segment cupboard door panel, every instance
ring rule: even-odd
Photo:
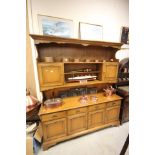
[[[105,122],[105,110],[99,110],[97,111],[89,112],[88,117],[88,128],[96,127],[104,124]]]
[[[119,63],[117,62],[105,62],[103,65],[103,74],[102,78],[103,76],[102,80],[105,82],[110,83],[117,82],[118,68]]]
[[[116,107],[111,107],[106,109],[106,123],[107,123],[119,120],[120,106],[114,106]]]
[[[76,115],[68,116],[68,133],[71,134],[79,132],[84,130],[87,129],[87,117],[86,113],[84,113]]]
[[[47,140],[45,141],[58,138],[66,136],[67,131],[66,128],[66,118],[61,118],[63,119],[60,119],[52,121],[45,122],[44,121],[43,126],[44,140]]]
[[[63,69],[64,71],[62,63],[39,63],[38,66],[38,70],[40,85],[41,87],[59,85],[63,84],[63,77],[64,79],[63,73]]]
[[[106,77],[108,77],[110,79],[117,77],[117,65],[107,65],[106,68]]]

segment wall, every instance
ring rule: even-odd
[[[38,19],[38,14],[51,16],[54,17],[64,18],[73,20],[74,24],[74,38],[78,38],[79,22],[86,22],[88,23],[102,25],[103,27],[103,40],[105,41],[120,42],[121,27],[124,26],[128,26],[129,22],[129,0],[27,0],[28,7],[29,23],[30,21],[29,27],[30,25],[30,33],[37,34],[39,34]],[[33,62],[35,77],[36,82],[38,79],[37,74],[37,70],[35,58],[36,57],[34,47],[32,47],[33,53],[34,51]],[[36,83],[36,88],[38,99],[40,95],[39,86],[39,85],[40,84]],[[33,44],[33,42],[31,39],[31,43]]]
[[[94,24],[98,24],[103,26],[103,40],[108,41],[113,41],[118,42],[120,41],[120,37],[121,27],[124,26],[128,26],[129,22],[129,0],[31,0],[32,13],[33,29],[33,33],[39,33],[37,16],[38,14],[69,19],[72,19],[74,22],[74,38],[78,38],[78,31],[79,21],[81,22],[85,22]]]
[[[28,17],[26,13],[26,21],[27,19],[26,24],[26,88],[29,89],[30,89],[31,96],[32,95],[36,97],[37,96],[36,91],[36,82],[34,76],[34,70],[32,58],[32,52],[30,40],[29,33],[29,26]]]

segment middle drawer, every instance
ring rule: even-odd
[[[69,115],[73,115],[85,112],[87,112],[87,107],[82,107],[84,108],[79,108],[71,110],[68,110],[67,114]]]
[[[103,104],[99,104],[91,106],[88,107],[88,111],[93,111],[102,109],[106,107],[106,104],[102,103]]]

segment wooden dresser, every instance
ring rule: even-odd
[[[122,98],[116,95],[112,95],[111,97],[107,97],[103,96],[103,93],[97,93],[99,94],[95,94],[88,95],[88,102],[86,103],[80,103],[79,98],[80,100],[80,96],[76,97],[71,97],[65,98],[64,97],[62,106],[54,108],[46,108],[46,107],[42,105],[42,106],[39,113],[39,118],[40,116],[43,132],[43,149],[45,150],[59,142],[79,136],[110,126],[118,125],[120,124],[119,119],[120,107]],[[98,97],[98,98],[97,102],[93,102],[91,99],[91,95],[94,95]]]
[[[115,53],[121,48],[122,44],[114,42],[94,41],[76,39],[70,38],[65,38],[52,36],[34,35],[30,35],[34,41],[37,53],[36,58],[36,62],[38,70],[38,75],[40,90],[43,95],[43,101],[53,98],[59,97],[63,98],[63,104],[61,107],[53,108],[45,108],[42,104],[39,114],[41,121],[43,132],[43,149],[45,150],[49,147],[59,142],[104,128],[109,126],[116,125],[120,124],[119,120],[120,106],[122,98],[116,95],[109,97],[104,97],[102,93],[98,93],[103,91],[104,86],[111,85],[117,82],[118,72],[118,68],[119,62],[115,58]],[[79,103],[80,95],[88,95],[88,102],[85,104]],[[94,94],[98,98],[97,102],[92,102],[90,98],[92,94],[92,90],[95,91]],[[84,80],[69,80],[72,79],[80,79],[87,77],[91,77],[90,79]],[[49,57],[53,60],[50,63],[44,60]],[[72,91],[72,89],[79,89],[75,96],[75,91]],[[65,92],[64,97],[60,96],[61,92]],[[83,90],[89,90],[90,93],[82,94],[86,92]]]

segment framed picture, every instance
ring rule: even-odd
[[[47,35],[52,35],[64,37],[68,38],[72,38],[73,36],[73,21],[71,20],[60,18],[53,17],[41,15],[38,15],[39,27],[40,34]]]
[[[121,38],[121,43],[128,44],[129,44],[129,28],[127,27],[122,27]]]
[[[103,31],[103,27],[101,25],[97,25],[86,23],[80,22],[79,25],[79,37],[80,39],[89,40],[102,40],[103,38],[102,39]]]

